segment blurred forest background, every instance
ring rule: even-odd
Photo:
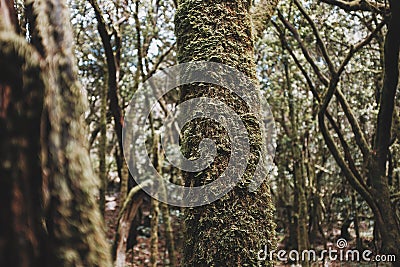
[[[240,243],[240,235],[233,235],[230,246],[237,248],[230,259],[222,241],[220,251],[206,251],[210,258],[194,259],[202,248],[191,248],[194,256],[187,251],[191,238],[202,240],[201,232],[190,234],[184,222],[188,209],[166,205],[153,199],[141,190],[131,177],[141,173],[129,172],[124,158],[122,134],[125,113],[131,99],[140,86],[156,72],[179,63],[183,53],[182,32],[176,30],[177,20],[185,15],[190,16],[190,5],[205,2],[204,18],[215,8],[226,8],[230,2],[250,5],[246,11],[252,18],[252,30],[255,70],[262,94],[267,100],[273,113],[277,135],[277,145],[273,168],[268,177],[274,210],[275,233],[265,238],[272,240],[269,245],[288,250],[324,249],[334,246],[339,238],[347,239],[349,249],[370,250],[377,254],[394,254],[400,259],[400,101],[395,96],[398,84],[400,32],[400,3],[394,0],[291,0],[227,1],[117,0],[19,1],[0,0],[0,148],[0,211],[0,266],[110,266],[112,261],[114,266],[258,266],[253,262],[246,262],[246,242]],[[163,159],[158,136],[164,119],[180,103],[177,90],[161,100],[152,114],[147,140],[155,166],[164,178],[178,184],[183,183],[182,173]],[[262,245],[258,244],[252,251],[255,262]],[[192,50],[191,60],[196,61],[196,52]]]

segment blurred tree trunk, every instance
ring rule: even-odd
[[[0,0],[0,7],[0,201],[1,205],[0,212],[0,266],[36,266],[45,260],[42,251],[47,245],[43,241],[45,233],[41,223],[44,213],[41,207],[42,201],[42,186],[43,180],[40,159],[40,122],[43,106],[44,85],[41,79],[37,79],[33,77],[40,77],[40,58],[36,51],[26,43],[24,39],[17,35],[18,22],[12,1]]]
[[[255,194],[248,192],[248,188],[244,185],[254,172],[257,164],[261,146],[256,140],[261,139],[261,132],[256,128],[249,126],[258,118],[252,113],[251,118],[241,117],[249,132],[251,154],[243,180],[226,195],[213,203],[204,206],[185,209],[186,241],[184,252],[183,266],[258,266],[257,252],[267,246],[270,251],[275,245],[273,214],[274,207],[272,203],[269,186],[264,182]],[[179,63],[203,60],[217,62],[229,65],[244,73],[257,84],[254,60],[253,37],[251,25],[250,6],[250,1],[238,0],[197,1],[185,0],[180,0],[175,19]],[[186,157],[196,155],[198,147],[198,138],[189,138],[193,136],[213,138],[219,151],[227,146],[225,139],[226,133],[223,128],[206,119],[188,123],[182,141],[182,150]],[[213,97],[222,101],[240,115],[244,114],[248,108],[243,100],[235,98],[230,90],[220,87],[206,84],[187,85],[181,88],[181,101],[199,97]],[[229,154],[219,153],[210,167],[194,176],[190,173],[185,173],[186,184],[202,185],[219,177],[225,169]],[[267,260],[260,263],[267,265],[273,264]],[[211,76],[219,73],[210,73]]]
[[[106,159],[107,147],[107,87],[103,87],[101,93],[101,99],[100,122],[100,137],[98,146],[99,152],[99,176],[101,185],[100,186],[100,210],[104,215],[105,209],[105,205],[106,201],[105,198],[107,190],[108,182],[107,163]]]
[[[35,1],[27,3],[27,10],[33,11],[29,16],[32,45],[16,33],[14,1],[1,0],[0,5],[0,86],[1,97],[0,106],[0,142],[1,152],[0,156],[1,198],[2,207],[0,213],[2,225],[0,232],[0,266],[111,266],[111,262],[102,222],[95,196],[98,194],[98,180],[91,168],[86,143],[86,132],[82,116],[85,108],[76,74],[76,64],[72,46],[73,42],[69,13],[65,2],[57,0],[47,1]]]
[[[159,238],[158,233],[159,229],[158,224],[159,222],[160,204],[158,200],[152,197],[151,202],[151,208],[150,215],[151,213],[150,230],[150,267],[157,267],[158,255],[159,257],[158,248]],[[159,143],[160,139],[158,134],[155,134],[153,120],[152,116],[150,116],[152,136],[153,164],[158,173],[162,176],[162,155],[159,150]]]

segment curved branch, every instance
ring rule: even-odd
[[[328,110],[326,110],[325,114],[336,133],[337,134],[345,154],[345,158],[348,163],[350,168],[354,175],[361,184],[365,186],[365,184],[360,173],[359,172],[356,167],[353,159],[350,153],[349,147],[340,129]],[[287,43],[287,42],[283,33],[280,29],[277,24],[273,22],[273,24],[281,35],[280,35],[282,43],[291,56],[297,66],[305,78],[310,89],[315,99],[321,104],[321,98],[316,90],[316,89],[307,72],[294,53]]]
[[[114,34],[117,41],[117,48],[120,47],[121,46],[118,32],[114,28],[113,33],[109,33],[107,29],[107,25],[105,21],[99,6],[96,0],[89,0],[89,2],[94,9],[97,22],[97,26],[100,37],[104,48],[108,72],[108,90],[109,106],[114,118],[115,125],[114,126],[118,141],[120,151],[123,151],[122,133],[123,123],[122,111],[119,104],[118,89],[119,63],[119,53],[118,48],[117,51],[117,55],[115,55],[113,49],[112,45],[111,40],[112,35]]]
[[[303,54],[310,65],[321,82],[323,84],[326,86],[330,85],[329,84],[329,79],[323,74],[319,68],[315,63],[309,51],[306,47],[304,43],[301,39],[299,34],[295,27],[288,21],[283,17],[282,13],[278,10],[278,16],[281,21],[285,26],[292,34],[295,39],[298,43]]]
[[[329,149],[349,182],[365,200],[369,205],[375,214],[379,214],[379,209],[376,204],[370,192],[363,183],[362,184],[352,172],[351,168],[347,165],[343,157],[340,153],[332,137],[327,128],[325,121],[325,115],[329,104],[334,94],[341,96],[341,92],[337,90],[337,85],[339,81],[339,77],[354,54],[367,44],[372,37],[372,33],[370,36],[351,49],[345,59],[342,63],[339,69],[337,74],[331,80],[326,94],[323,102],[320,108],[318,115],[318,122],[322,133],[326,143]],[[357,139],[363,135],[356,137]],[[352,111],[349,108],[348,111]],[[352,116],[356,122],[355,118]]]
[[[335,69],[332,62],[331,62],[321,38],[316,28],[311,19],[299,3],[296,4],[311,26],[321,49],[330,71],[331,77],[335,76],[339,77],[342,73],[354,54],[360,50],[372,40],[385,24],[384,22],[380,23],[372,33],[366,38],[355,46],[351,48],[349,52],[337,71]],[[364,156],[368,156],[371,151],[359,124],[346,99],[339,88],[333,92],[339,101],[352,128],[356,142]],[[311,56],[310,53],[301,39],[299,33],[292,24],[283,18],[282,14],[279,11],[278,16],[287,29],[291,32],[293,36],[299,44],[304,56],[311,66],[319,79],[324,85],[328,86],[329,80],[323,75]]]
[[[370,147],[353,112],[351,108],[341,90],[338,87],[335,91],[335,95],[339,101],[340,104],[352,128],[355,138],[355,140],[365,158],[368,157],[371,153]],[[360,42],[355,46],[351,48],[345,59],[340,66],[336,75],[339,77],[343,72],[345,68],[353,56],[372,40],[377,33],[378,33],[385,24],[385,22],[381,22],[378,26],[369,36]]]
[[[387,13],[388,11],[388,7],[383,4],[377,3],[373,3],[372,1],[366,0],[354,0],[350,1],[338,0],[320,0],[320,1],[331,5],[336,6],[346,11],[366,11],[382,13]]]
[[[373,198],[371,194],[364,184],[361,183],[353,173],[350,167],[346,163],[330,133],[325,122],[325,115],[329,104],[335,92],[339,80],[337,76],[335,79],[331,80],[328,91],[322,104],[320,110],[318,114],[318,122],[323,136],[325,141],[335,160],[341,169],[345,176],[349,182],[355,189],[365,200],[369,205],[374,212],[379,212],[379,210],[375,203]]]
[[[307,21],[311,27],[316,39],[316,42],[322,53],[322,55],[324,59],[328,66],[328,68],[331,74],[337,73],[331,59],[330,58],[325,45],[314,22],[313,21],[304,9],[303,7],[298,0],[294,0],[295,5],[296,5]]]

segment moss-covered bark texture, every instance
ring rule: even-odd
[[[111,266],[108,247],[103,230],[103,222],[96,201],[96,195],[98,191],[98,181],[91,168],[86,143],[86,133],[82,116],[85,111],[85,107],[77,78],[76,64],[72,46],[73,42],[69,13],[64,1],[56,0],[26,2],[31,36],[31,43],[19,36],[15,30],[7,26],[7,16],[13,13],[13,0],[8,7],[0,4],[0,13],[4,15],[0,21],[0,92],[2,93],[0,109],[0,182],[1,209],[0,216],[1,225],[0,236],[0,266]]]
[[[261,151],[262,138],[260,128],[259,115],[251,112],[248,104],[228,89],[208,84],[193,84],[181,87],[181,101],[201,97],[211,97],[222,101],[239,115],[248,132],[251,154],[247,163],[247,167],[241,181],[226,195],[213,203],[200,207],[185,209],[186,233],[183,266],[257,266],[272,265],[269,261],[257,261],[257,252],[266,245],[271,249],[275,246],[275,238],[273,216],[274,207],[272,203],[268,184],[264,182],[257,192],[250,193],[247,186],[252,179]],[[180,0],[175,19],[179,63],[195,61],[211,61],[226,64],[244,73],[257,85],[254,57],[252,26],[250,11],[250,1],[232,0]],[[209,119],[197,119],[184,127],[182,145],[182,150],[186,157],[191,159],[199,157],[199,144],[202,139],[209,138],[215,141],[217,150],[217,155],[211,165],[205,170],[198,173],[184,173],[186,185],[197,186],[205,184],[216,179],[224,172],[229,160],[231,149],[236,145],[229,140],[226,129]],[[258,96],[258,91],[247,92],[244,88],[244,94]],[[209,73],[215,77],[224,73]]]
[[[261,37],[261,35],[266,28],[271,18],[275,11],[280,0],[260,0],[257,4],[253,9],[252,16],[254,28],[254,35],[257,37]]]

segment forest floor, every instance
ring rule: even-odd
[[[140,225],[136,240],[137,241],[132,248],[127,250],[126,255],[126,267],[141,267],[150,266],[150,227],[149,223],[150,205],[150,201],[144,201],[141,208],[143,217],[142,225]],[[120,207],[118,199],[118,193],[111,193],[106,196],[106,205],[105,218],[107,234],[107,238],[111,246],[113,245],[116,231],[117,220]],[[183,241],[182,230],[182,224],[180,219],[178,210],[171,210],[171,221],[174,233],[177,262],[179,263],[182,255],[178,252],[182,251]],[[161,220],[159,224],[158,266],[170,266],[165,241],[165,229]],[[341,266],[345,267],[350,266],[390,266],[389,264],[379,263],[364,263],[358,262],[322,263],[315,263],[311,266],[333,266],[331,267]],[[332,229],[327,237],[326,247],[335,247],[335,243],[340,237],[340,229]],[[278,245],[278,249],[284,249],[284,242],[285,238],[284,233],[278,233],[278,240],[282,241]],[[355,238],[348,243],[349,248],[356,247],[355,242]],[[318,251],[324,250],[324,245],[322,243],[314,248]],[[286,264],[277,264],[275,266],[300,266],[302,265]],[[366,226],[364,231],[371,231]]]
[[[128,267],[139,267],[150,266],[150,227],[149,223],[150,205],[150,201],[144,201],[141,207],[142,215],[144,219],[141,226],[139,226],[140,229],[136,238],[137,242],[132,248],[127,250],[126,255],[127,260],[126,265]],[[106,206],[105,217],[107,238],[110,244],[113,245],[116,231],[118,215],[120,208],[118,197],[118,193],[113,193],[106,196]],[[180,254],[182,243],[182,225],[178,217],[178,213],[171,210],[170,217],[173,229],[175,240],[176,255],[178,263],[181,259],[181,254]],[[164,225],[160,220],[159,225],[158,263],[157,266],[169,266],[169,259],[165,241],[165,229]]]

